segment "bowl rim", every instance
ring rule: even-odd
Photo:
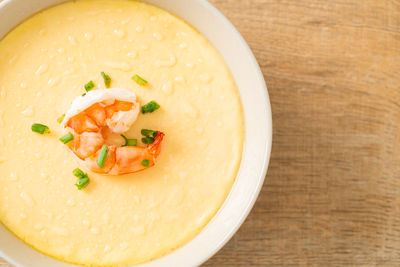
[[[257,89],[261,96],[264,103],[263,109],[264,113],[262,117],[264,125],[262,126],[265,131],[264,141],[265,145],[264,150],[262,153],[263,157],[260,161],[261,168],[256,175],[258,179],[252,191],[247,193],[249,195],[245,204],[237,215],[229,225],[229,227],[223,228],[224,234],[219,239],[217,243],[213,244],[208,247],[198,246],[202,243],[197,241],[215,222],[217,218],[222,216],[228,202],[232,199],[232,195],[242,168],[243,162],[243,157],[240,164],[240,168],[234,183],[229,193],[224,202],[212,219],[208,223],[194,238],[182,246],[161,257],[146,263],[138,265],[143,267],[166,266],[172,264],[175,266],[186,266],[191,265],[196,266],[200,265],[209,259],[219,251],[233,236],[244,222],[250,212],[256,201],[262,188],[268,168],[272,145],[272,122],[271,107],[267,87],[264,80],[263,74],[254,55],[243,37],[233,25],[219,10],[206,0],[191,0],[191,2],[196,4],[212,16],[219,20],[237,42],[238,47],[247,55],[251,69],[254,73],[258,87]],[[182,18],[199,31],[215,46],[214,42],[210,38],[207,34],[196,27],[190,18],[185,17],[168,8],[168,4],[162,5],[159,0],[144,0],[143,2],[149,3],[167,10],[180,18]],[[0,256],[9,262],[16,266],[24,266],[19,259],[9,255],[0,246]],[[0,5],[0,10],[9,4],[20,0],[4,0]],[[50,6],[67,1],[61,0],[50,0],[46,2],[52,2],[54,3],[45,5]],[[71,264],[66,263],[50,258],[57,262],[64,263],[63,266],[76,266]],[[202,247],[204,250],[193,253],[196,247]],[[172,0],[164,2],[183,2],[188,0]],[[242,155],[244,156],[247,139],[247,133],[243,150]],[[231,71],[236,82],[236,78],[227,61],[226,62]],[[241,92],[241,100],[244,112],[244,107]],[[38,13],[35,11],[30,13],[33,14]],[[0,228],[4,226],[0,222]],[[38,11],[44,9],[39,7]],[[192,244],[198,242],[197,246]],[[28,19],[30,15],[24,17]],[[221,54],[223,53],[217,48]],[[43,256],[49,258],[51,257]]]

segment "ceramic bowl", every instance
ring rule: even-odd
[[[185,245],[162,257],[141,265],[150,267],[161,266],[197,266],[211,257],[233,236],[245,219],[256,200],[263,183],[267,170],[270,154],[272,138],[272,124],[269,97],[262,73],[249,47],[236,29],[218,10],[205,0],[147,0],[147,2],[163,8],[184,19],[196,28],[209,39],[222,55],[231,71],[239,89],[245,117],[245,143],[239,172],[229,195],[216,215],[196,237]],[[45,267],[51,267],[74,266],[46,256],[34,250],[15,237],[0,224],[0,256],[16,266]],[[9,31],[19,23],[40,10],[65,1],[59,0],[29,0],[3,0],[0,4],[0,39]]]

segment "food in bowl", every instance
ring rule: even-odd
[[[218,52],[202,35],[182,20],[159,8],[145,3],[125,0],[95,0],[63,3],[36,14],[14,29],[0,41],[0,141],[2,147],[0,169],[0,221],[19,238],[42,253],[67,262],[94,266],[139,264],[160,257],[191,240],[213,217],[224,201],[235,179],[241,158],[244,137],[243,116],[238,92],[232,76]],[[111,113],[98,121],[90,110],[99,106],[107,114],[106,110],[115,108]],[[119,159],[134,159],[123,162],[123,172],[116,160],[118,150],[137,153],[131,157],[120,154]],[[87,115],[95,125],[80,123],[87,120],[73,120]],[[129,112],[129,116],[122,116],[120,112]],[[82,144],[88,149],[80,149]]]
[[[74,100],[71,107],[63,118],[61,122],[65,129],[69,130],[67,134],[60,138],[60,141],[67,145],[76,157],[81,165],[94,172],[98,173],[114,175],[119,175],[132,173],[144,170],[150,167],[154,166],[156,159],[161,151],[161,144],[163,139],[164,133],[157,131],[142,128],[141,132],[145,137],[141,138],[146,147],[137,146],[137,139],[128,139],[122,134],[130,129],[133,123],[137,118],[139,111],[139,104],[134,93],[128,90],[119,88],[112,88],[106,89],[93,90],[78,97]],[[142,107],[142,112],[146,113],[146,105]]]

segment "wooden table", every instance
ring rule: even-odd
[[[342,265],[370,265],[389,266],[400,265],[400,0],[211,0],[231,20],[243,35],[254,52],[262,68],[268,87],[272,104],[274,131],[273,149],[268,175],[259,198],[252,212],[237,234],[220,252],[207,262],[204,266],[248,266],[293,265],[335,266]],[[0,261],[0,267],[9,265]]]

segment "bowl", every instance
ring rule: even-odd
[[[267,89],[260,69],[253,54],[240,34],[235,28],[218,10],[205,0],[147,0],[147,2],[163,8],[184,19],[200,31],[217,49],[223,57],[232,73],[239,90],[245,118],[245,141],[241,164],[237,177],[227,198],[218,212],[200,233],[192,240],[183,246],[162,257],[141,265],[149,267],[162,266],[198,266],[214,255],[236,232],[247,216],[255,202],[262,186],[267,170],[270,154],[272,138],[272,123],[270,105]],[[16,266],[45,267],[50,266],[54,267],[73,266],[44,255],[36,251],[21,241],[8,231],[0,223],[0,256]],[[14,0],[5,0],[0,3],[0,39],[20,22],[37,12],[50,6],[63,2],[63,0],[46,0],[36,1]]]

